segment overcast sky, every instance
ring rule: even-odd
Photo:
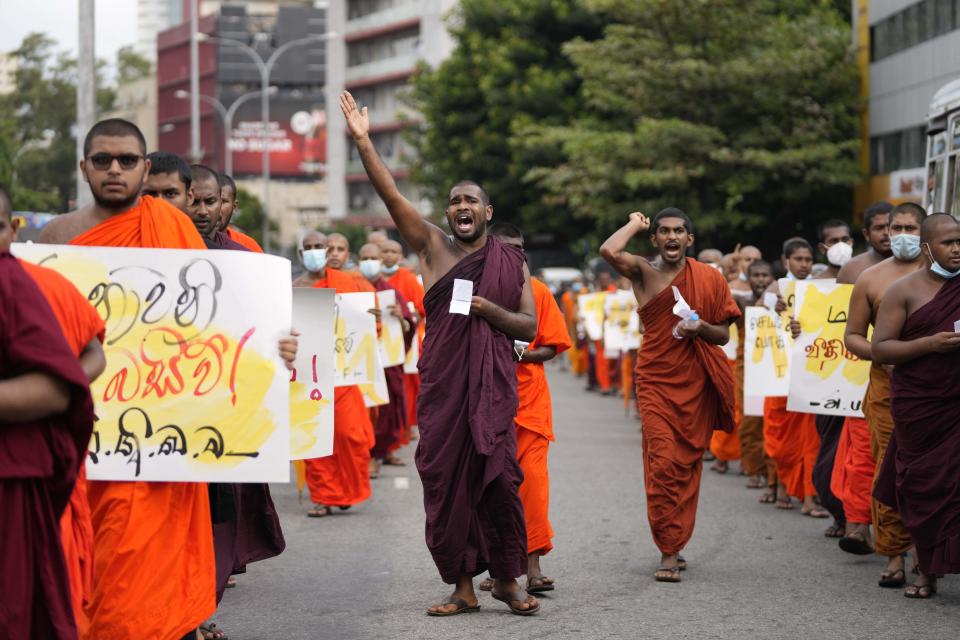
[[[56,50],[68,50],[75,54],[78,40],[77,10],[78,0],[0,0],[0,51],[6,52],[17,48],[25,36],[32,32],[44,32],[57,42]],[[96,10],[96,55],[114,65],[116,51],[123,46],[133,44],[136,39],[136,26],[137,0],[95,0]]]

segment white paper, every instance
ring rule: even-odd
[[[291,382],[291,459],[295,460],[330,456],[333,451],[334,419],[334,370],[329,364],[333,359],[334,349],[334,289],[293,288],[293,326],[300,331],[295,367]]]
[[[772,292],[765,292],[763,296],[763,306],[770,310],[774,310],[776,306],[777,300],[777,294]]]
[[[676,303],[673,308],[673,314],[681,318],[688,318],[693,312],[676,286],[672,286],[672,290],[675,298]]]
[[[397,305],[395,289],[377,291],[377,301],[381,314],[381,331],[379,339],[380,355],[384,367],[402,365],[406,356],[402,324],[401,320],[388,311],[389,307]]]
[[[954,332],[956,333],[960,333],[960,320],[954,322]]]
[[[375,294],[371,292],[342,293],[336,296],[334,362],[334,387],[373,383],[378,375],[376,369],[380,366],[378,337],[375,318],[368,310],[375,308]]]
[[[464,315],[469,315],[470,311],[471,302],[473,295],[473,282],[468,280],[456,279],[454,281],[452,295],[449,312]]]

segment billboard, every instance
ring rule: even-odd
[[[327,151],[326,146],[327,136],[326,117],[323,98],[281,96],[271,97],[270,104],[269,123],[265,133],[261,120],[260,103],[258,99],[250,100],[242,105],[234,116],[227,147],[232,156],[233,172],[235,176],[260,175],[262,171],[262,154],[265,144],[269,150],[271,174],[275,176],[304,177],[321,175],[325,172]]]

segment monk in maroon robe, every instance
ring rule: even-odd
[[[901,278],[890,287],[882,300],[872,342],[874,362],[893,365],[891,406],[895,429],[874,489],[877,499],[897,510],[915,545],[921,577],[905,593],[908,597],[927,598],[936,593],[936,576],[960,572],[960,455],[960,370],[957,364],[960,351],[960,335],[955,324],[960,320],[960,223],[947,214],[932,214],[921,225],[921,249],[930,262],[929,266]]]
[[[405,394],[403,364],[384,367],[389,403],[378,407],[376,419],[374,424],[375,444],[371,451],[371,457],[379,467],[380,462],[393,465],[404,465],[403,461],[390,454],[400,446],[406,429],[407,410]],[[376,244],[370,243],[361,247],[358,253],[360,272],[378,292],[390,290],[395,291],[396,301],[391,309],[378,309],[376,313],[398,315],[402,325],[405,355],[416,334],[416,324],[414,316],[408,307],[407,301],[397,288],[392,285],[383,277],[381,247]]]
[[[0,255],[0,366],[0,562],[0,636],[37,640],[78,638],[72,607],[67,569],[61,544],[60,518],[68,502],[90,441],[93,425],[93,409],[86,378],[76,357],[68,345],[53,312],[31,278],[8,252]]]
[[[426,331],[420,363],[421,385],[418,401],[420,439],[415,459],[424,489],[427,543],[444,583],[457,584],[454,593],[443,603],[428,608],[427,613],[434,616],[455,615],[480,609],[472,578],[488,569],[495,582],[491,594],[518,615],[532,615],[540,610],[538,599],[522,591],[516,578],[526,573],[527,540],[523,509],[518,490],[522,476],[516,458],[516,437],[513,423],[518,403],[516,369],[512,356],[514,340],[530,342],[536,338],[536,305],[522,251],[486,234],[494,210],[488,195],[477,183],[466,180],[454,185],[449,194],[445,215],[451,236],[429,221],[399,192],[391,173],[379,157],[369,135],[370,123],[366,108],[359,109],[350,93],[343,93],[339,102],[368,177],[388,210],[405,242],[418,254],[425,288]]]

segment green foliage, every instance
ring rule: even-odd
[[[545,189],[524,179],[531,166],[548,166],[561,160],[557,148],[524,145],[524,131],[534,124],[564,126],[580,111],[579,80],[569,59],[562,54],[562,44],[576,37],[588,41],[601,36],[601,24],[595,15],[585,9],[581,0],[462,0],[449,23],[457,45],[451,56],[435,70],[424,67],[412,82],[411,104],[423,114],[423,125],[412,130],[411,141],[417,152],[417,163],[410,167],[413,180],[423,185],[428,196],[442,206],[452,185],[462,179],[472,179],[483,185],[490,194],[497,219],[513,221],[529,232],[545,229],[569,232],[569,237],[575,237],[578,230],[567,228],[571,215],[562,202],[549,198]]]
[[[713,245],[731,249],[738,239],[767,240],[769,250],[785,237],[799,233],[811,238],[819,221],[849,212],[852,185],[859,179],[856,161],[858,108],[857,73],[851,51],[849,27],[833,3],[792,0],[592,0],[589,7],[609,21],[601,40],[574,40],[563,47],[581,77],[582,114],[569,124],[538,123],[520,132],[527,148],[541,152],[550,148],[561,161],[537,163],[526,176],[577,217],[596,221],[593,246],[626,221],[628,212],[640,209],[651,215],[666,205],[681,207],[693,216],[702,247]]]
[[[150,75],[152,71],[152,64],[150,60],[142,56],[131,46],[121,47],[117,52],[117,80],[118,84],[123,84],[137,80]]]
[[[264,246],[263,231],[264,209],[259,199],[244,188],[238,187],[237,195],[238,209],[231,220],[231,224],[236,226],[253,238],[262,246]],[[276,222],[272,220],[269,223],[271,239],[275,242],[270,246],[275,246],[276,234],[279,228]]]
[[[15,210],[64,211],[70,207],[75,196],[76,144],[75,140],[77,71],[75,60],[63,53],[54,53],[55,41],[39,32],[25,37],[19,48],[12,52],[19,62],[15,78],[16,90],[0,98],[0,179],[10,183]],[[113,102],[113,90],[103,87],[102,74],[104,63],[98,62],[97,106],[102,110],[111,109]]]
[[[344,235],[348,241],[351,253],[355,256],[363,245],[367,243],[367,238],[368,232],[365,227],[338,221],[320,230],[325,234],[338,233]]]

